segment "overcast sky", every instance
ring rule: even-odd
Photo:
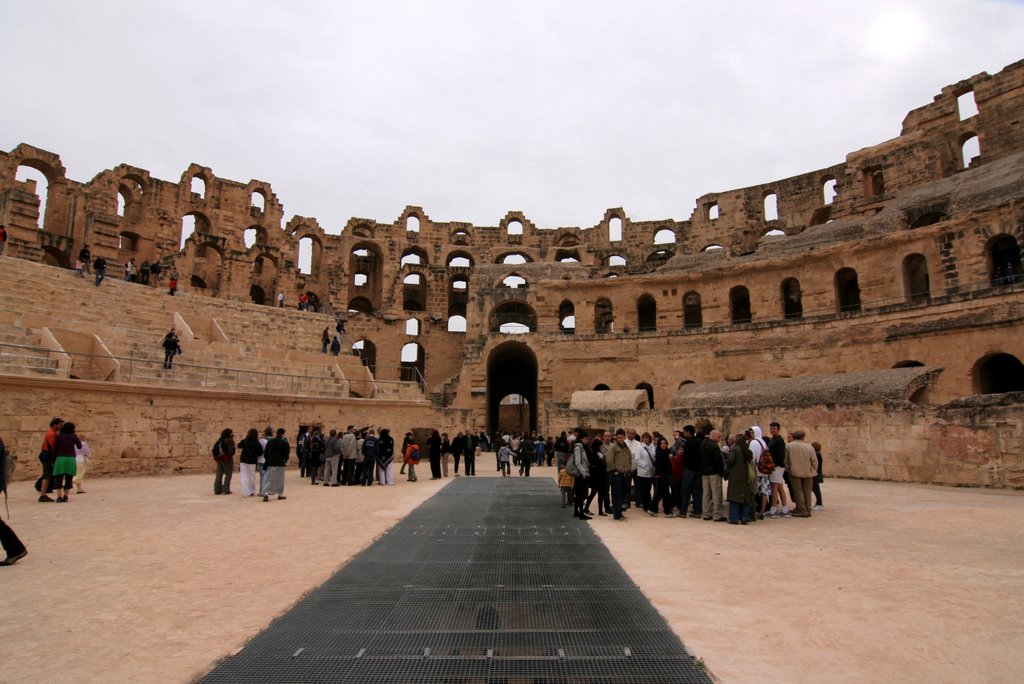
[[[270,182],[289,216],[314,216],[328,232],[338,232],[352,215],[391,223],[407,204],[422,206],[431,218],[495,226],[508,210],[521,210],[539,227],[593,226],[609,207],[622,206],[633,220],[689,217],[700,194],[780,179],[843,161],[846,153],[896,137],[907,111],[930,102],[942,87],[985,70],[991,74],[1024,57],[1024,2],[936,0],[834,2],[515,0],[324,2],[244,0],[199,2],[0,0],[0,147],[7,152],[23,141],[60,154],[70,178],[84,182],[121,161],[147,169],[158,178],[175,182],[191,161],[211,167],[218,176],[242,182],[254,178]]]

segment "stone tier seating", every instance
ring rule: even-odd
[[[77,279],[73,271],[8,257],[0,259],[0,373],[23,374],[139,384],[307,396],[368,397],[423,400],[417,383],[379,383],[356,356],[324,356],[320,350],[322,329],[335,325],[332,316],[180,293],[172,298],[164,287],[154,288],[108,277],[98,289],[91,278]],[[163,368],[162,339],[172,326],[177,330],[183,352],[169,370]]]

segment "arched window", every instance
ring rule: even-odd
[[[610,387],[604,383],[600,383],[593,388],[593,391],[609,391]]]
[[[568,300],[564,300],[559,306],[558,312],[559,328],[560,332],[568,334],[574,334],[576,325],[574,304]]]
[[[526,288],[528,285],[526,279],[518,275],[513,274],[508,276],[501,281],[503,286],[509,288],[513,289]]]
[[[786,278],[781,285],[781,294],[783,314],[784,318],[789,319],[797,319],[802,318],[803,311],[802,304],[802,295],[799,281],[795,278]]]
[[[996,236],[989,242],[988,251],[991,280],[993,286],[1015,283],[1022,279],[1020,246],[1012,236],[1004,234]]]
[[[421,256],[417,253],[413,252],[409,252],[404,255],[400,261],[400,266],[404,266],[408,264],[421,264]]]
[[[964,140],[961,146],[963,168],[967,169],[971,167],[974,160],[980,156],[980,145],[978,135],[972,135]]]
[[[299,240],[298,251],[298,264],[300,273],[308,275],[312,273],[313,245],[313,239],[310,237],[304,237]]]
[[[653,296],[644,293],[637,301],[637,308],[638,328],[639,332],[651,332],[657,330],[657,304]]]
[[[981,394],[989,394],[1024,391],[1024,366],[1016,356],[1005,353],[999,353],[984,358],[976,365],[975,378],[977,392]]]
[[[48,199],[48,194],[49,182],[46,176],[40,171],[33,167],[22,165],[17,168],[16,173],[16,180],[25,184],[25,190],[31,194],[35,194],[39,199],[39,212],[37,224],[38,228],[42,229],[45,224],[45,216]]]
[[[778,197],[776,193],[769,193],[764,198],[763,204],[764,206],[764,221],[771,221],[778,220]]]
[[[501,264],[512,265],[518,265],[530,262],[527,256],[521,253],[513,253],[504,256],[500,262]]]
[[[403,280],[403,309],[411,311],[426,311],[426,286],[425,281],[420,274],[415,273],[407,275]]]
[[[523,228],[523,224],[518,220],[511,220],[507,225],[507,235],[522,235],[524,231]]]
[[[856,271],[851,268],[843,268],[835,273],[835,289],[838,312],[843,313],[861,312],[861,295]]]
[[[258,213],[262,213],[265,209],[266,200],[261,191],[254,191],[251,195],[251,208],[256,209]]]
[[[959,118],[961,121],[972,117],[978,114],[978,109],[973,91],[967,91],[957,97]]]
[[[364,272],[358,272],[353,275],[353,285],[357,288],[362,288],[367,286],[369,280],[369,276]]]
[[[752,319],[751,307],[749,293],[748,289],[744,286],[736,286],[730,289],[730,312],[732,324],[743,324],[750,323]]]
[[[467,332],[467,320],[465,316],[459,315],[453,315],[449,317],[447,328],[448,332],[463,333]]]
[[[462,277],[458,277],[451,280],[448,293],[448,315],[465,317],[467,313],[468,299],[468,280]]]
[[[690,291],[683,295],[684,323],[684,328],[689,330],[702,328],[702,311],[701,298],[700,294],[695,291]]]
[[[559,249],[555,255],[555,260],[564,263],[580,263],[579,251],[575,249]]]
[[[518,334],[535,332],[537,328],[537,317],[532,307],[522,301],[505,301],[494,308],[490,315],[490,329],[491,333]]]
[[[350,350],[351,355],[359,357],[363,365],[369,368],[371,372],[375,372],[377,356],[377,349],[375,344],[371,341],[365,338],[357,341],[353,344]]]
[[[368,298],[361,296],[351,299],[347,308],[349,312],[367,313],[368,314],[373,312],[373,304]]]
[[[595,333],[600,334],[608,333],[612,332],[614,319],[613,314],[613,307],[611,301],[605,298],[600,298],[595,305],[595,317],[594,321],[595,329]]]
[[[410,343],[403,346],[401,353],[401,381],[414,382],[422,383],[425,373],[425,355],[422,346],[416,343]]]
[[[409,336],[418,336],[420,333],[420,321],[414,317],[407,319],[406,323],[406,327],[405,334]]]
[[[618,217],[614,217],[609,220],[609,242],[617,242],[622,240],[622,219]]]
[[[907,301],[914,302],[928,301],[930,297],[930,282],[926,257],[921,254],[915,253],[904,257],[902,268],[905,297]]]
[[[726,249],[722,245],[716,244],[712,244],[703,248],[702,252],[707,252],[712,253]]]
[[[448,267],[463,268],[467,268],[472,266],[472,262],[468,257],[462,256],[454,256],[448,260]]]
[[[255,245],[257,241],[257,229],[253,228],[249,228],[244,231],[243,236],[243,240],[244,246],[248,249]]]
[[[714,221],[718,219],[720,215],[720,211],[719,206],[717,202],[715,202],[706,204],[706,213],[707,217],[710,221]]]
[[[414,216],[409,216],[407,219],[406,226],[407,232],[413,232],[418,233],[420,230],[420,221],[418,217]]]
[[[676,240],[676,233],[670,229],[665,228],[660,230],[655,234],[654,241],[654,245],[675,244]]]
[[[837,195],[837,179],[831,178],[824,182],[823,187],[823,201],[824,205],[831,205]]]
[[[613,255],[607,258],[607,266],[618,266],[623,267],[627,265],[627,260],[623,256],[619,255]]]
[[[205,199],[206,187],[205,181],[201,176],[197,175],[191,178],[190,185],[190,190],[193,196],[198,196],[197,199]]]
[[[117,214],[120,218],[125,216],[125,211],[128,201],[127,196],[123,190],[120,190],[117,195]]]
[[[641,382],[636,385],[634,389],[644,389],[647,395],[648,408],[653,409],[654,407],[654,391],[652,385],[646,382]]]

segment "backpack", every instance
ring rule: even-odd
[[[759,459],[757,466],[758,471],[763,475],[769,475],[775,470],[775,464],[770,452],[766,449],[764,449]]]
[[[215,460],[220,460],[221,453],[221,449],[220,445],[221,441],[220,438],[218,438],[212,448],[212,455]]]
[[[576,455],[575,448],[573,453],[567,460],[565,464],[565,469],[567,474],[573,477],[579,477],[581,473],[576,463],[575,458]]]

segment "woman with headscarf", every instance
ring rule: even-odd
[[[748,446],[752,453],[756,473],[755,494],[755,503],[758,510],[757,519],[764,519],[766,509],[771,498],[772,490],[770,479],[770,474],[775,468],[763,437],[763,433],[760,427],[755,425],[750,428],[752,436]]]
[[[62,490],[63,493],[56,498],[56,502],[67,502],[69,493],[72,487],[73,479],[77,471],[76,454],[76,448],[81,448],[82,444],[75,432],[75,424],[66,421],[61,427],[54,441],[53,453],[55,457],[53,469],[54,485],[54,490]]]

